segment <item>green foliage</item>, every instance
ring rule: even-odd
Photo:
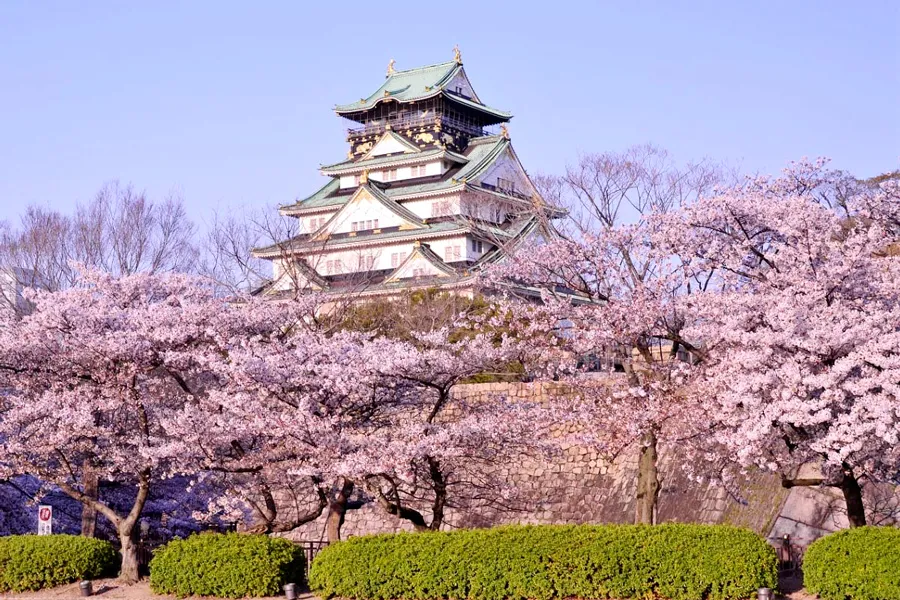
[[[19,535],[0,538],[0,591],[23,592],[53,587],[81,580],[85,580],[114,575],[119,565],[118,553],[108,541],[69,535]]]
[[[181,540],[175,540],[156,551],[150,563],[150,586],[156,594],[175,594],[180,597],[192,595],[214,596],[232,598],[269,596],[280,595],[284,583],[301,583],[305,564],[303,549],[285,539],[256,535],[232,533],[226,534],[203,533]]]
[[[727,526],[668,524],[655,526],[614,525],[596,526],[515,526],[449,532],[385,535],[354,538],[328,547],[317,556],[309,577],[310,589],[319,596],[349,598],[355,600],[428,600],[477,598],[481,600],[546,600],[568,598],[595,599],[664,598],[672,600],[734,600],[752,597],[760,586],[775,587],[777,580],[776,552],[761,538],[751,531]]]
[[[469,339],[480,333],[490,334],[499,344],[503,335],[517,335],[510,323],[514,315],[501,313],[498,305],[480,294],[473,297],[447,292],[434,287],[410,292],[385,299],[376,299],[355,303],[329,317],[337,320],[324,325],[337,329],[365,332],[416,344],[416,334],[428,332],[446,327],[451,329],[448,340],[454,343]],[[525,378],[525,367],[518,361],[498,366],[497,372],[477,374],[462,383],[517,382]],[[498,324],[486,325],[489,319],[497,319]]]
[[[810,545],[804,557],[803,571],[805,585],[808,591],[818,594],[823,600],[883,600],[889,598],[900,598],[900,529],[891,527],[862,527],[841,531],[819,539]]]

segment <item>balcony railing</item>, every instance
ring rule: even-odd
[[[439,121],[442,125],[453,127],[477,137],[485,134],[485,127],[446,115],[427,114],[425,115],[418,114],[414,115],[401,115],[397,117],[374,120],[348,129],[348,135],[355,136],[383,132],[387,124],[391,124],[392,129],[399,130],[432,125]]]

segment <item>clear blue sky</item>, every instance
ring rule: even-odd
[[[788,160],[824,155],[834,158],[833,165],[867,177],[896,167],[900,161],[900,2],[563,2],[414,1],[258,2],[52,2],[4,0],[0,3],[0,219],[14,219],[26,204],[35,202],[64,210],[89,197],[108,179],[128,180],[157,198],[173,188],[182,191],[192,215],[200,221],[214,208],[275,205],[312,192],[322,181],[316,167],[345,157],[344,124],[330,109],[369,94],[379,85],[390,57],[399,69],[448,60],[458,42],[470,78],[483,101],[516,114],[509,129],[518,152],[529,171],[558,172],[580,152],[614,150],[649,141],[669,149],[679,159],[707,157],[739,164],[747,171],[777,172]]]

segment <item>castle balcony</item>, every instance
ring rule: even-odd
[[[428,114],[402,114],[371,120],[363,124],[348,129],[348,141],[364,136],[382,133],[386,130],[388,123],[394,131],[399,131],[416,128],[431,127],[440,122],[441,126],[456,129],[473,137],[478,137],[491,134],[483,125],[477,124],[469,120],[443,114],[438,115],[432,113]]]

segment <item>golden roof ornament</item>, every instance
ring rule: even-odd
[[[389,77],[395,73],[395,61],[392,57],[389,62],[388,64],[387,71],[386,75]]]
[[[506,124],[501,124],[500,127],[500,133],[503,138],[508,140],[510,137],[508,129]]]
[[[369,174],[369,170],[368,169],[364,169],[360,176],[360,184],[364,184],[368,183]]]
[[[455,45],[453,50],[454,52],[454,61],[458,64],[462,64],[461,52],[458,45]]]
[[[419,248],[421,247],[421,243],[419,240],[415,240],[414,245],[413,243],[414,248]]]

